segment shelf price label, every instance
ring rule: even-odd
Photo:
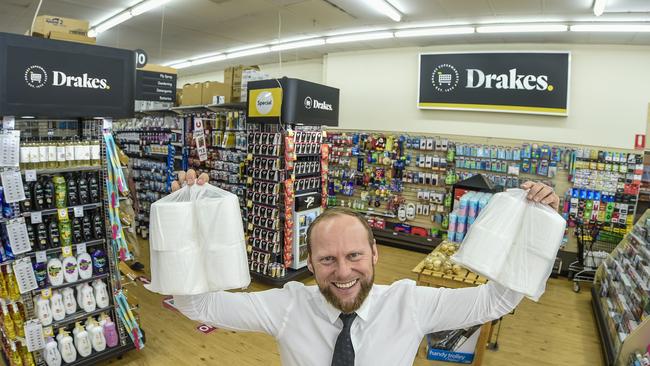
[[[15,127],[15,117],[13,116],[4,116],[2,122],[2,128],[5,130],[13,130]]]
[[[59,208],[61,209],[57,209],[58,217],[59,220],[68,220],[68,209],[66,208]]]
[[[35,212],[31,212],[30,217],[31,224],[35,224],[42,223],[42,213],[41,211],[37,211]]]
[[[21,259],[14,262],[13,267],[16,278],[19,288],[21,294],[23,294],[38,288],[38,284],[37,284],[31,261],[29,257],[26,257]]]
[[[36,257],[36,262],[39,263],[45,263],[47,262],[47,258],[46,251],[39,251],[35,253]]]
[[[75,218],[80,218],[84,216],[84,210],[83,206],[78,206],[74,207],[74,214]]]
[[[10,130],[12,131],[6,131],[0,132],[0,166],[7,167],[19,167],[20,135],[20,131]]]
[[[13,253],[15,254],[19,254],[27,252],[31,250],[31,242],[30,242],[24,218],[20,216],[19,218],[11,220],[7,223],[6,228],[10,245]]]
[[[77,245],[77,250],[76,248],[77,255],[84,253],[87,253],[86,243],[82,243]]]
[[[25,178],[26,182],[32,182],[37,180],[37,175],[36,170],[26,170],[25,173]]]
[[[62,254],[64,258],[66,257],[70,257],[73,255],[72,252],[72,246],[63,246],[62,249]]]
[[[5,171],[0,174],[0,178],[4,189],[5,203],[13,203],[25,200],[25,196],[23,184],[22,179],[20,172],[16,171]],[[0,146],[0,149],[4,149],[4,147]],[[3,163],[0,161],[0,166]],[[3,158],[0,156],[0,160]],[[2,144],[1,140],[0,144]]]
[[[38,321],[33,320],[31,321],[27,321],[24,326],[25,339],[27,344],[27,348],[29,352],[33,352],[45,348],[45,342],[43,329],[42,324]]]

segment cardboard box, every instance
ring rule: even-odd
[[[239,66],[229,67],[224,71],[224,84],[226,84],[234,86],[241,85],[242,78],[242,74],[244,70],[259,70],[259,66],[255,65],[249,66],[237,65]]]
[[[223,96],[226,103],[229,103],[231,98],[231,90],[228,84],[211,81],[203,83],[202,94],[202,104],[206,105],[209,104],[213,104],[213,96]]]
[[[182,104],[183,96],[183,90],[182,88],[178,88],[176,92],[176,101],[175,106],[179,106],[184,104]]]
[[[183,92],[182,105],[185,106],[202,105],[202,91],[203,83],[194,83],[192,84],[185,84],[183,87]]]
[[[37,16],[31,33],[38,33],[44,36],[48,35],[51,32],[57,32],[80,35],[86,36],[89,29],[89,21],[48,15]]]
[[[72,34],[68,33],[56,32],[52,31],[54,32],[50,32],[47,38],[58,40],[68,41],[93,45],[96,44],[96,38],[92,37],[88,37],[83,35]]]

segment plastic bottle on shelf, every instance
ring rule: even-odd
[[[7,267],[6,265],[7,271],[7,287],[9,298],[14,301],[15,301],[19,300],[21,295],[19,289],[16,279],[13,273],[12,267],[9,264]]]
[[[9,339],[16,339],[16,334],[13,320],[8,310],[7,305],[4,300],[0,299],[0,306],[2,310],[4,331],[6,335]]]
[[[56,291],[52,291],[52,296],[50,300],[50,307],[52,312],[52,316],[55,321],[60,321],[64,319],[66,314],[65,309],[63,302],[63,298],[59,291],[54,290]]]
[[[74,151],[74,146],[75,148],[74,142],[73,140],[69,140],[64,143],[65,149],[65,166],[68,167],[73,167],[75,158]]]
[[[9,342],[11,351],[11,365],[14,366],[23,366],[22,358],[21,357],[18,351],[14,342]]]
[[[62,176],[58,175],[52,178],[55,188],[55,208],[66,208],[67,206],[66,179]]]
[[[11,317],[13,321],[15,330],[15,332],[18,336],[23,338],[25,337],[24,328],[24,323],[22,315],[17,304],[18,303],[13,302],[9,304],[11,308]]]
[[[84,165],[83,161],[84,153],[84,142],[80,140],[75,140],[74,147],[74,161],[73,166],[77,167],[82,166]]]
[[[45,142],[44,143],[41,139],[38,144],[38,149],[39,161],[38,168],[42,169],[47,168],[48,158],[48,147]]]
[[[30,159],[30,169],[38,169],[39,161],[40,163],[39,156],[39,151],[38,146],[34,140],[31,140],[28,145],[29,149]]]
[[[61,354],[63,360],[67,363],[71,363],[76,361],[77,352],[74,346],[74,342],[72,338],[69,334],[64,328],[60,328],[59,332],[60,338],[57,335],[59,350]]]
[[[57,165],[57,167],[61,168],[66,166],[66,152],[65,143],[63,140],[59,140],[56,144]]]
[[[97,352],[100,352],[106,349],[106,341],[103,330],[103,327],[98,324],[93,318],[89,318],[86,323],[86,328],[87,332],[89,332],[93,349]]]
[[[107,346],[111,348],[117,346],[118,342],[118,336],[115,324],[113,323],[111,319],[107,317],[103,326],[104,334],[104,338],[105,336]]]
[[[91,155],[92,147],[91,148],[92,143],[89,139],[85,141],[84,141],[82,145],[82,155],[81,166],[92,166],[92,159]]]
[[[101,145],[99,140],[93,140],[91,146],[91,165],[94,166],[99,166],[101,163]]]
[[[21,343],[19,351],[20,352],[23,363],[24,366],[35,366],[35,362],[32,355],[28,350],[27,345],[26,347],[25,343]]]
[[[73,332],[74,336],[74,344],[78,352],[81,357],[86,357],[90,355],[92,351],[92,347],[89,333],[83,328],[79,322],[77,322],[75,328]]]
[[[55,185],[52,178],[48,176],[45,176],[42,181],[43,195],[44,203],[42,208],[49,209],[55,208]]]
[[[7,298],[8,296],[7,285],[6,287],[5,276],[1,269],[0,271],[0,298]]]
[[[47,365],[48,366],[60,366],[62,362],[62,358],[60,352],[59,352],[57,343],[54,338],[50,337],[47,342],[43,357]]]
[[[23,169],[31,169],[30,153],[29,149],[29,145],[26,141],[22,141],[20,145],[20,151],[19,149],[20,155],[20,168]]]
[[[49,138],[47,142],[48,159],[47,168],[51,169],[56,168],[58,167],[57,158],[57,147],[56,142]]]

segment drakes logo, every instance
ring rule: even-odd
[[[435,89],[440,92],[449,92],[455,89],[458,84],[459,78],[459,74],[456,68],[449,64],[441,64],[436,67],[432,72],[431,81]]]
[[[62,87],[85,88],[92,89],[109,90],[110,86],[105,78],[103,79],[91,77],[86,73],[84,73],[80,76],[68,75],[61,71],[52,71],[52,81],[51,85],[55,87]],[[31,65],[26,70],[24,76],[27,85],[33,88],[41,88],[47,85],[48,80],[48,74],[43,67],[36,65]]]
[[[315,99],[313,99],[309,96],[307,96],[304,101],[304,105],[305,109],[310,109],[313,107],[314,109],[318,109],[327,111],[331,111],[333,110],[333,106],[325,101],[319,101]]]
[[[45,86],[47,82],[48,78],[47,73],[43,67],[36,65],[32,65],[27,68],[24,75],[25,80],[28,86],[35,88],[41,88]]]
[[[268,114],[272,110],[274,102],[273,96],[271,92],[265,91],[260,93],[259,93],[256,99],[256,108],[258,112],[262,115]]]
[[[493,87],[497,89],[504,89],[527,90],[529,91],[536,90],[542,91],[547,89],[550,93],[554,90],[554,86],[548,84],[548,75],[528,75],[518,74],[516,68],[508,70],[508,74],[485,74],[482,70],[476,69],[467,69],[467,88],[478,88],[482,87],[488,89]]]

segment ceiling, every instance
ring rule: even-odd
[[[650,22],[650,0],[608,0],[605,12],[601,17],[594,17],[592,9],[593,0],[389,0],[404,16],[401,22],[394,22],[370,8],[363,0],[173,0],[167,5],[133,18],[98,36],[98,44],[128,49],[144,49],[148,54],[151,63],[162,63],[194,57],[198,55],[282,39],[363,29],[445,25],[543,21],[560,22],[625,21]],[[181,71],[186,75],[225,68],[230,63],[261,64],[288,61],[318,58],[327,53],[354,50],[393,47],[475,43],[543,42],[550,43],[592,43],[650,45],[650,33],[631,33],[609,34],[564,32],[541,34],[477,34],[436,37],[407,38],[325,45],[317,47],[264,54],[193,67]],[[89,20],[92,25],[140,1],[138,0],[43,0],[39,14],[55,15]],[[24,34],[29,27],[39,0],[0,0],[0,31]]]

